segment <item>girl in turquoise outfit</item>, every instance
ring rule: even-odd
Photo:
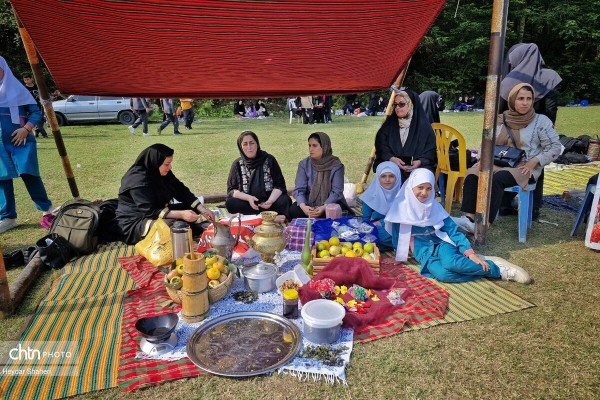
[[[384,229],[384,219],[389,209],[401,186],[401,173],[399,168],[394,162],[386,161],[378,165],[375,177],[367,189],[360,197],[362,204],[362,211],[363,219],[370,220],[378,229],[379,247],[393,248],[392,236]]]
[[[399,191],[385,218],[385,227],[392,236],[397,261],[406,261],[410,248],[414,257],[421,265],[421,275],[444,282],[463,282],[475,280],[484,277],[530,283],[529,274],[521,268],[498,257],[487,257],[483,259],[476,255],[466,237],[458,231],[458,227],[439,203],[435,200],[434,191],[435,178],[432,172],[426,169],[415,169]]]
[[[15,227],[17,215],[13,183],[14,178],[21,177],[32,199],[40,211],[49,211],[52,206],[40,176],[39,170],[36,141],[32,130],[42,117],[35,100],[30,93],[13,74],[3,57],[0,57],[0,132],[2,140],[0,146],[0,233],[4,232]]]

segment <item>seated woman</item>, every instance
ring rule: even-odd
[[[200,234],[202,230],[197,222],[201,213],[206,219],[213,221],[214,217],[213,213],[202,205],[196,196],[171,172],[174,150],[162,144],[154,144],[142,151],[134,163],[122,178],[118,198],[118,204],[116,212],[117,223],[122,235],[122,240],[129,244],[134,244],[140,241],[148,232],[153,222],[161,216],[170,226],[179,219],[190,223],[194,235]],[[172,199],[178,200],[179,204],[169,204]]]
[[[343,194],[344,184],[344,166],[338,157],[332,155],[331,141],[328,135],[322,132],[315,132],[308,137],[309,157],[299,162],[293,195],[297,201],[289,208],[290,219],[307,217],[316,218],[324,217],[326,204],[336,203],[353,215],[347,204]]]
[[[416,169],[402,186],[385,219],[386,228],[391,235],[396,252],[396,261],[407,261],[410,248],[414,257],[421,265],[421,275],[443,282],[466,282],[486,277],[526,283],[530,282],[529,274],[521,268],[500,258],[494,257],[487,257],[483,260],[475,254],[466,237],[458,231],[458,227],[441,205],[435,199],[434,185],[435,178],[431,171],[424,169]]]
[[[231,213],[256,214],[262,211],[275,211],[281,215],[287,216],[291,200],[287,193],[285,180],[277,160],[271,155],[261,149],[257,135],[251,131],[243,131],[236,142],[241,156],[234,161],[231,167],[227,182],[227,191],[226,208]]]
[[[384,228],[384,219],[401,186],[400,170],[398,166],[390,161],[387,161],[380,164],[377,168],[375,177],[367,189],[360,197],[362,201],[362,210],[363,218],[372,222],[377,227],[379,240],[379,248],[393,248],[392,237]]]
[[[269,117],[270,114],[269,113],[266,107],[266,105],[263,101],[263,100],[260,99],[256,101],[255,109],[258,117]]]
[[[234,105],[233,113],[235,117],[240,118],[244,117],[246,108],[245,107],[242,100],[238,100]]]
[[[517,146],[526,152],[524,159],[516,168],[502,168],[494,165],[493,172],[489,218],[490,224],[494,221],[498,213],[502,200],[502,196],[505,188],[519,185],[525,190],[529,183],[534,183],[540,175],[544,166],[556,159],[561,153],[561,145],[557,134],[549,118],[540,114],[536,114],[533,108],[534,91],[532,86],[524,83],[519,83],[511,90],[508,96],[508,103],[509,109],[500,115],[499,121],[504,121],[498,129],[499,133],[496,140],[496,145],[503,145],[514,146],[507,129],[512,131]],[[456,223],[468,232],[474,232],[474,225],[473,221],[476,208],[476,202],[478,183],[479,162],[467,171],[463,189],[463,198],[461,210],[466,214],[460,218],[455,219]]]
[[[407,89],[396,91],[394,99],[394,113],[387,118],[377,133],[375,142],[376,155],[373,168],[375,172],[378,165],[384,161],[391,161],[400,167],[403,183],[407,178],[415,168],[426,168],[434,172],[436,167],[436,148],[435,135],[416,94]]]

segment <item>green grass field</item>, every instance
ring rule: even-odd
[[[582,229],[574,239],[568,236],[574,216],[544,208],[543,218],[560,226],[535,223],[526,243],[517,242],[517,217],[503,217],[489,230],[487,246],[480,252],[504,257],[526,268],[535,279],[535,284],[528,286],[504,282],[500,284],[538,306],[525,311],[399,335],[355,346],[347,373],[348,387],[298,381],[292,377],[269,376],[246,379],[230,379],[208,376],[168,383],[131,394],[121,393],[116,389],[82,395],[82,399],[143,397],[147,399],[209,398],[222,399],[303,398],[352,399],[360,398],[379,399],[398,398],[421,399],[502,399],[597,398],[600,387],[600,346],[599,275],[600,254],[584,247]],[[238,156],[235,140],[241,131],[249,129],[258,134],[263,149],[275,155],[282,167],[288,186],[292,187],[298,161],[307,156],[307,136],[318,129],[331,135],[334,154],[345,164],[347,177],[354,182],[361,178],[381,117],[337,117],[333,124],[310,126],[294,123],[290,125],[286,116],[264,120],[212,119],[197,123],[181,137],[172,136],[170,127],[160,136],[132,136],[124,125],[72,125],[61,129],[82,198],[103,199],[116,197],[121,177],[142,149],[159,141],[175,149],[174,173],[197,194],[225,193],[227,176],[232,160]],[[15,180],[19,227],[0,235],[0,243],[4,252],[31,246],[46,233],[38,224],[42,212],[36,211],[20,180]],[[39,139],[39,156],[42,175],[51,199],[57,206],[71,197],[54,142],[50,139]],[[600,107],[562,108],[558,112],[557,131],[570,136],[583,134],[600,135]],[[56,272],[46,272],[12,318],[0,321],[0,340],[13,340],[31,315]],[[481,141],[483,113],[444,113],[441,121],[456,127],[466,135],[468,146],[476,149]],[[9,281],[14,281],[21,269],[9,270]],[[149,131],[154,133],[157,126],[155,122]]]

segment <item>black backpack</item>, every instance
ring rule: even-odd
[[[58,234],[67,240],[78,255],[88,254],[92,252],[96,249],[98,242],[98,231],[100,210],[98,206],[89,201],[81,199],[75,199],[67,202],[62,205],[52,223],[50,232]]]

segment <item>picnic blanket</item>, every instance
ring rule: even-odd
[[[486,279],[460,283],[445,283],[432,279],[426,278],[431,282],[447,291],[450,295],[447,309],[443,318],[436,318],[418,322],[411,321],[400,329],[403,332],[413,331],[449,323],[460,322],[527,309],[536,305],[523,299],[517,295],[498,285],[494,281]],[[417,273],[420,269],[420,265],[412,258],[405,264],[397,262],[389,251],[381,260],[381,273],[390,276],[402,273],[407,267]],[[376,334],[374,340],[381,336]]]
[[[600,172],[600,161],[596,161],[588,164],[564,165],[557,165],[553,168],[546,167],[544,174],[544,188],[543,192],[544,196],[561,194],[565,191],[577,189],[584,191],[590,177]]]
[[[29,399],[56,399],[116,386],[118,363],[119,358],[122,302],[127,290],[133,288],[133,282],[125,271],[117,265],[117,258],[133,254],[133,247],[120,244],[110,244],[101,247],[93,254],[79,258],[65,266],[48,294],[40,303],[32,319],[22,335],[21,342],[53,342],[64,341],[75,342],[77,346],[74,374],[62,369],[50,375],[36,374],[17,376],[0,376],[0,397],[8,399],[14,398]],[[42,368],[31,362],[21,361],[7,364],[6,368],[26,370],[30,368],[38,370]]]

